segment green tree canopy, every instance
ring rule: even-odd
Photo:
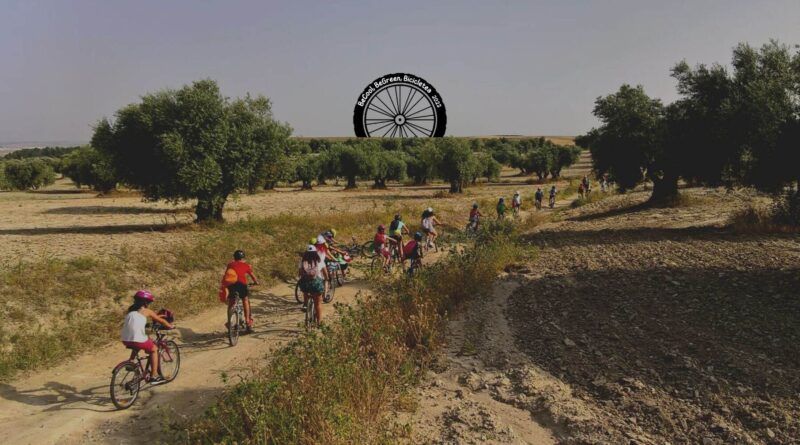
[[[273,119],[269,99],[261,97],[230,100],[222,96],[216,83],[211,80],[201,80],[177,90],[166,90],[143,96],[141,102],[129,105],[117,111],[113,123],[105,119],[101,120],[95,129],[92,145],[108,156],[121,181],[142,190],[146,199],[176,201],[197,200],[195,213],[198,221],[221,220],[225,202],[230,195],[251,185],[254,176],[259,174],[264,164],[273,161],[276,151],[283,147],[291,129]]]

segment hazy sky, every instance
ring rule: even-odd
[[[0,141],[89,140],[93,123],[147,92],[182,85],[201,78],[216,78],[226,96],[238,96],[248,92],[270,96],[277,117],[292,124],[297,135],[353,135],[352,114],[357,96],[368,82],[385,73],[412,72],[431,82],[443,97],[448,113],[448,135],[517,134],[577,134],[596,123],[590,113],[595,97],[614,91],[621,83],[642,83],[648,93],[668,101],[674,99],[674,81],[667,75],[672,64],[684,58],[689,62],[729,62],[732,46],[743,40],[759,46],[770,38],[800,45],[800,0],[772,1],[488,1],[285,1],[30,1],[0,0]]]

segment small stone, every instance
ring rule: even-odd
[[[770,428],[767,428],[765,432],[766,432],[766,434],[770,439],[774,439],[776,435],[775,434]]]
[[[576,343],[572,340],[568,338],[564,338],[564,344],[567,346],[571,347],[575,347],[576,345]]]

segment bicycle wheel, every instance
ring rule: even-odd
[[[314,301],[313,299],[310,299],[307,306],[305,314],[305,327],[307,330],[312,328],[315,324],[315,315],[316,311]]]
[[[361,246],[361,254],[366,257],[372,257],[376,256],[375,252],[374,251],[374,242],[372,241],[368,241]]]
[[[240,326],[240,321],[239,314],[235,307],[229,307],[228,312],[228,338],[230,346],[234,346],[238,343]]]
[[[110,393],[112,401],[117,409],[125,409],[129,407],[134,403],[138,396],[142,379],[141,372],[136,363],[130,361],[121,363],[114,368],[112,375],[110,386]]]
[[[323,296],[323,302],[326,303],[330,303],[334,298],[335,292],[337,285],[337,280],[332,278],[329,282],[329,287],[328,292],[324,295]]]
[[[336,268],[335,273],[335,279],[336,281],[338,286],[340,287],[345,284],[344,283],[344,272],[341,268],[341,264]]]
[[[180,350],[176,342],[169,340],[164,343],[163,347],[159,349],[159,365],[163,378],[168,382],[170,382],[176,378],[179,372],[181,360],[180,355]]]
[[[295,298],[298,303],[303,303],[303,294],[299,287],[299,281],[295,284],[294,293]]]

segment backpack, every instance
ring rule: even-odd
[[[232,268],[227,268],[222,279],[221,283],[223,286],[227,286],[232,284],[238,281],[238,275],[236,271]]]
[[[317,267],[309,262],[303,261],[301,269],[301,280],[310,280],[316,278],[317,274]]]
[[[399,220],[394,220],[390,223],[390,227],[389,228],[391,232],[396,232],[399,226]]]

